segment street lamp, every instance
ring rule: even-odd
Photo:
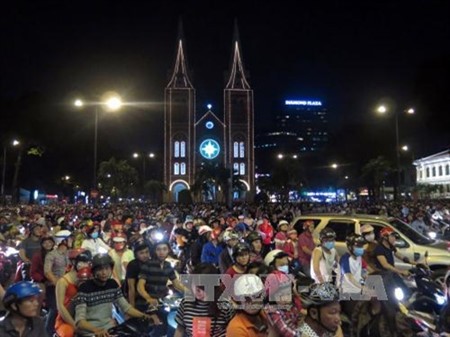
[[[101,107],[106,111],[115,111],[120,109],[122,105],[122,100],[117,94],[111,93],[106,96],[103,101],[99,102],[92,102],[86,103],[81,99],[76,99],[74,102],[74,106],[78,108],[83,108],[86,104],[94,106],[94,141],[93,176],[93,188],[96,189],[97,187],[97,160],[98,138],[98,123],[99,107]]]
[[[332,165],[331,163],[331,168],[336,169],[338,168],[338,164],[334,163]]]
[[[153,159],[155,156],[156,155],[152,152],[151,152],[147,154],[141,154],[136,152],[134,153],[133,153],[132,157],[136,159],[142,156],[142,184],[144,188],[146,176],[146,159],[147,157],[151,159]]]
[[[3,149],[3,163],[2,176],[1,191],[0,191],[3,204],[5,201],[5,188],[6,168],[6,160],[7,150],[7,146],[8,145],[4,144]],[[14,139],[11,143],[12,146],[15,147],[21,144],[20,143],[17,139]]]
[[[399,111],[396,109],[393,110],[395,125],[395,138],[396,146],[395,150],[396,154],[396,184],[397,188],[395,189],[394,198],[397,199],[399,194],[400,186],[401,175],[400,174],[400,156],[399,133]],[[388,107],[384,105],[380,105],[377,109],[377,112],[381,114],[385,114],[389,111]],[[407,109],[403,110],[403,112],[410,115],[415,113],[415,111],[412,107]]]

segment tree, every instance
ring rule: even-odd
[[[98,173],[98,179],[100,188],[102,193],[113,198],[134,196],[136,193],[136,188],[138,181],[138,171],[125,160],[118,161],[113,157],[108,160],[100,163]]]
[[[376,200],[380,198],[381,192],[381,187],[384,181],[389,174],[393,171],[391,166],[389,162],[383,156],[379,156],[376,158],[372,159],[362,167],[362,177],[368,187],[369,193],[369,197],[373,198]]]
[[[155,180],[149,180],[148,182],[147,180],[144,186],[144,194],[149,196],[150,201],[153,202],[157,203],[161,201],[162,197],[162,192],[167,190],[167,188],[161,181]]]

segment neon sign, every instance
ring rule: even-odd
[[[301,100],[285,100],[285,105],[289,105],[308,106],[322,106],[322,102],[320,101]]]
[[[220,146],[216,140],[212,139],[205,139],[200,145],[199,150],[201,155],[206,159],[213,159],[215,158],[219,155],[220,151]]]

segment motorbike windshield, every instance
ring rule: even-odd
[[[421,245],[427,245],[431,244],[435,242],[435,240],[429,238],[418,232],[402,221],[398,219],[394,218],[390,219],[389,218],[389,223],[416,244]]]

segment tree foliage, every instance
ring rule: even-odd
[[[100,189],[102,193],[113,198],[134,196],[136,193],[136,188],[138,181],[138,171],[125,160],[117,160],[113,157],[108,160],[100,163],[98,173],[98,180]]]
[[[393,172],[390,162],[386,160],[383,156],[379,156],[372,159],[363,166],[362,171],[362,177],[368,187],[369,191],[369,196],[376,200],[380,198],[381,192],[381,187],[383,183],[387,176]]]

